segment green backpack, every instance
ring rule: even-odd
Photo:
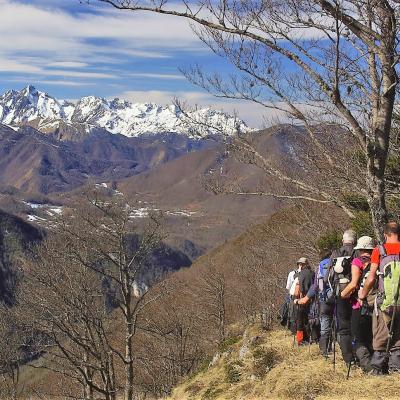
[[[381,311],[385,311],[396,306],[400,306],[399,292],[400,290],[400,255],[387,255],[385,247],[381,245],[379,246],[380,256],[379,273],[380,277],[379,284],[379,291],[384,295],[380,307]]]

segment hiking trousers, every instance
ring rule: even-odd
[[[298,308],[299,306],[295,304],[293,299],[291,299],[289,306],[289,329],[293,335],[295,335],[297,331]]]
[[[355,354],[359,361],[361,367],[363,371],[368,372],[371,368],[371,356],[373,352],[372,343],[373,339],[372,328],[372,316],[363,314],[361,307],[358,309],[352,309],[351,327],[354,349]]]
[[[371,365],[374,369],[385,372],[388,368],[392,370],[400,371],[400,310],[397,311],[395,318],[395,324],[393,332],[393,338],[391,342],[390,351],[388,359],[386,357],[386,348],[389,337],[390,318],[379,309],[372,315],[373,345],[374,353],[371,360]]]
[[[309,306],[307,305],[300,305],[298,306],[297,317],[297,332],[303,332],[303,339],[304,341],[308,340],[309,336],[309,331],[308,333],[309,328],[308,321]]]
[[[351,329],[352,307],[350,301],[347,299],[338,298],[336,302],[336,308],[338,328],[338,342],[341,349],[343,359],[346,363],[350,363],[353,359],[353,353],[352,342]]]
[[[331,350],[327,347],[331,347],[332,341],[331,334],[334,308],[333,305],[327,304],[320,300],[320,334],[319,347],[322,354],[326,354]]]

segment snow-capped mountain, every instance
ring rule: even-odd
[[[0,97],[0,122],[9,126],[30,125],[44,132],[51,132],[67,126],[70,132],[75,127],[78,132],[89,132],[94,128],[102,128],[114,134],[120,134],[130,137],[135,137],[145,134],[172,133],[184,134],[193,137],[202,137],[212,134],[225,134],[232,135],[238,132],[246,132],[251,130],[243,121],[219,111],[206,108],[184,113],[174,105],[162,106],[152,103],[133,103],[116,98],[112,100],[93,96],[83,97],[76,104],[62,100],[58,100],[48,94],[37,90],[32,86],[28,86],[20,91],[9,90]]]

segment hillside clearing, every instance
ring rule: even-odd
[[[241,340],[227,349],[213,365],[187,380],[175,389],[170,400],[196,400],[273,399],[334,400],[338,399],[359,400],[379,399],[386,400],[397,399],[400,391],[400,381],[398,375],[380,377],[366,376],[358,369],[352,369],[350,379],[346,380],[347,371],[338,353],[338,360],[335,373],[333,366],[332,357],[327,360],[320,356],[316,345],[299,347],[293,347],[293,341],[289,333],[283,330],[277,330],[265,333],[255,328],[247,329]]]

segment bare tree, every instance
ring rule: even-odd
[[[208,77],[196,66],[185,73],[192,82],[221,97],[247,100],[283,113],[291,118],[293,122],[300,122],[308,136],[308,145],[320,150],[320,155],[337,177],[341,167],[325,148],[320,123],[338,125],[351,136],[365,160],[363,167],[364,185],[358,188],[368,201],[376,234],[382,237],[382,227],[387,218],[385,171],[390,143],[390,133],[398,79],[397,67],[399,58],[398,39],[400,3],[396,0],[290,0],[286,1],[260,0],[242,2],[225,0],[170,1],[166,0],[96,0],[123,10],[138,12],[152,12],[189,19],[199,38],[215,53],[225,58],[237,68],[237,74],[226,79],[216,74]],[[270,160],[245,140],[238,138],[238,150],[268,174],[296,188],[299,192],[292,196],[322,203],[334,203],[349,213],[347,205],[337,193],[322,188],[305,179],[293,177],[271,164]],[[272,193],[276,196],[288,197],[288,193]]]
[[[108,400],[116,399],[117,389],[114,356],[110,339],[112,333],[109,308],[106,303],[108,294],[104,288],[101,276],[72,257],[70,251],[70,243],[63,234],[54,232],[52,236],[37,248],[35,259],[27,267],[17,310],[25,325],[41,337],[40,346],[44,354],[39,367],[50,370],[75,383],[69,396],[89,400],[93,400],[97,394]],[[82,395],[78,396],[76,386],[82,388]],[[87,250],[82,247],[82,253]]]
[[[15,315],[12,309],[2,305],[0,308],[0,376],[1,380],[0,385],[0,393],[10,399],[15,400],[19,399],[23,388],[20,381],[20,371],[21,367],[26,361],[26,355],[24,352],[24,347],[27,341],[27,337],[26,333],[18,324],[15,318]]]
[[[226,280],[224,274],[211,265],[210,268],[201,280],[200,287],[199,299],[203,306],[206,319],[210,326],[214,324],[218,333],[218,344],[222,344],[226,336],[226,327],[227,323],[226,318]]]
[[[84,389],[84,399],[92,400],[97,393],[109,400],[116,399],[122,387],[125,400],[132,400],[134,396],[135,368],[134,338],[137,333],[139,316],[145,308],[163,294],[161,289],[156,296],[140,282],[147,270],[153,268],[152,253],[161,241],[160,220],[155,215],[139,230],[133,223],[133,206],[129,206],[121,196],[113,198],[95,192],[89,195],[86,204],[78,205],[70,214],[66,213],[57,222],[51,236],[38,250],[36,259],[27,266],[24,304],[34,311],[34,326],[50,339],[46,348],[49,362],[44,366],[76,380]],[[122,338],[115,329],[116,321],[121,321]],[[119,378],[118,373],[122,367],[124,384]]]
[[[203,316],[198,298],[193,296],[193,291],[189,289],[190,282],[182,283],[175,276],[171,276],[166,282],[169,294],[153,304],[141,318],[139,340],[142,344],[137,359],[141,372],[140,385],[145,388],[155,397],[168,396],[181,379],[193,372],[202,360],[205,353],[204,345],[206,334],[213,328]]]

